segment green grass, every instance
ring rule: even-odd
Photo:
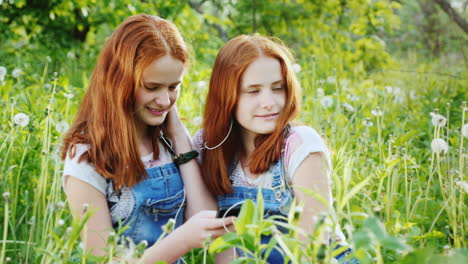
[[[468,122],[467,94],[468,76],[466,69],[443,69],[451,75],[439,75],[436,64],[419,64],[407,61],[415,72],[406,72],[407,67],[396,67],[392,70],[379,70],[370,74],[354,73],[342,65],[334,67],[324,56],[311,59],[300,59],[301,71],[297,73],[303,89],[302,111],[296,121],[313,127],[323,135],[332,151],[334,207],[337,213],[337,219],[362,263],[454,263],[466,261],[468,257],[467,244],[467,195],[459,183],[467,181],[468,139],[461,136],[461,127]],[[2,199],[0,210],[1,221],[0,264],[8,258],[13,263],[49,263],[70,262],[75,256],[82,256],[81,263],[101,261],[82,253],[79,244],[79,233],[84,223],[71,218],[61,186],[62,166],[59,153],[64,124],[70,124],[88,82],[89,73],[83,72],[79,62],[70,58],[67,64],[55,65],[59,70],[59,74],[52,73],[45,58],[37,64],[23,64],[21,76],[14,78],[11,73],[14,67],[9,67],[4,83],[0,83],[0,105],[3,110],[0,116],[0,170]],[[210,70],[204,63],[193,65],[185,79],[178,105],[185,123],[193,134],[198,129],[207,86]],[[319,235],[320,230],[310,235],[310,243],[298,242],[294,233],[280,237],[299,263],[305,263],[305,259],[319,263],[329,257],[315,237]],[[246,232],[235,237],[225,237],[225,243],[245,240],[248,233],[259,234],[272,226],[252,217],[245,220]],[[206,249],[193,251],[185,259],[190,263],[210,262],[215,246],[206,245]],[[448,152],[436,153],[431,150],[431,143],[435,137],[448,142]],[[431,121],[431,112],[442,114],[447,120],[445,125],[436,128]],[[14,118],[19,112],[29,116],[29,123],[23,127],[15,124]],[[112,240],[106,261],[118,250]]]

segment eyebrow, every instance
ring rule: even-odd
[[[145,85],[152,85],[157,86],[161,86],[165,85],[163,83],[153,82],[149,81],[151,82],[144,82]],[[177,81],[177,82],[170,84],[169,86],[177,85],[181,83],[181,81]]]
[[[259,88],[263,86],[264,85],[258,84],[252,84],[246,87],[249,88]],[[283,82],[282,80],[278,80],[278,81],[272,83],[271,85],[273,85],[282,84]]]

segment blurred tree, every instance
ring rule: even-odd
[[[465,33],[468,33],[468,22],[460,15],[454,10],[450,4],[450,3],[445,0],[434,0],[449,17],[462,29],[463,29]],[[465,7],[466,5],[468,2],[465,2]]]

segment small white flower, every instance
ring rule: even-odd
[[[456,181],[456,183],[464,192],[468,194],[468,183],[464,181]]]
[[[378,107],[370,112],[373,114],[371,115],[378,116],[376,117],[381,116],[383,115],[383,111]]]
[[[66,230],[66,233],[69,234],[72,232],[72,227],[68,227]]]
[[[11,258],[10,257],[6,257],[5,260],[5,262],[11,262]]]
[[[56,203],[56,208],[59,210],[63,209],[65,206],[65,202],[64,201],[60,201]]]
[[[47,89],[51,89],[52,87],[52,85],[48,83],[43,86]]]
[[[12,72],[12,76],[15,78],[19,78],[22,73],[22,70],[19,68],[15,68]]]
[[[350,112],[354,112],[355,110],[355,108],[351,105],[350,104],[345,102],[345,103],[342,104],[342,105],[346,110]]]
[[[193,120],[194,125],[199,126],[200,126],[202,121],[202,117],[198,116],[196,116]]]
[[[323,88],[318,88],[317,90],[317,94],[320,98],[321,97],[324,95],[324,91]]]
[[[66,223],[65,222],[63,219],[59,219],[57,223],[59,227],[60,226],[62,226]]]
[[[430,115],[432,116],[432,124],[435,126],[442,127],[446,125],[446,123],[447,119],[443,116],[439,114],[433,113],[431,111]]]
[[[74,94],[70,93],[66,93],[65,92],[64,97],[68,99],[72,99],[74,96]]]
[[[468,138],[468,124],[466,124],[461,128],[461,132],[464,137]]]
[[[336,76],[328,76],[327,78],[327,82],[330,84],[335,84],[336,82]]]
[[[400,94],[401,90],[401,88],[399,87],[385,86],[385,91],[390,94],[396,95]]]
[[[332,98],[329,96],[324,96],[321,100],[322,107],[323,106],[327,108],[330,108],[333,104],[333,98]]]
[[[439,153],[444,152],[448,152],[448,144],[443,139],[439,138],[435,138],[431,143],[431,147],[432,151],[439,154]]]
[[[66,132],[69,128],[69,124],[65,121],[61,121],[57,123],[55,127],[56,131],[62,134]]]
[[[71,59],[74,59],[75,57],[75,53],[73,51],[69,51],[67,54],[67,57]]]
[[[52,61],[51,57],[50,56],[46,56],[46,58],[47,62],[51,63]]]
[[[0,80],[3,81],[7,73],[7,69],[5,67],[1,66],[0,67]]]
[[[354,102],[354,101],[358,101],[360,98],[357,96],[351,93],[346,95],[347,99]]]
[[[373,126],[373,122],[369,119],[371,118],[365,118],[367,119],[363,120],[363,125],[367,127],[369,127]]]
[[[207,83],[206,81],[198,81],[197,84],[197,86],[199,89],[204,88],[206,87]]]
[[[323,85],[325,82],[325,80],[321,79],[317,81],[319,85]]]
[[[14,116],[13,120],[15,124],[21,127],[24,127],[28,125],[30,119],[28,118],[30,117],[23,113],[19,113]]]
[[[4,192],[3,195],[4,199],[8,199],[10,197],[10,193],[8,192]]]
[[[292,67],[292,69],[294,73],[299,73],[301,71],[301,67],[300,65],[296,63],[297,64],[293,64]]]

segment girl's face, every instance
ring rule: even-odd
[[[182,61],[175,59],[169,55],[165,55],[165,56],[155,60],[148,66],[144,70],[142,74],[142,87],[137,88],[135,100],[135,114],[137,123],[137,127],[154,126],[161,125],[179,96],[180,86],[185,71],[185,67]]]
[[[269,134],[273,132],[276,126],[277,121],[285,105],[286,93],[285,87],[282,76],[280,63],[277,59],[262,56],[253,61],[246,69],[241,78],[241,86],[238,100],[235,111],[235,117],[241,127],[241,132],[243,137],[247,136],[254,137],[259,134]]]

